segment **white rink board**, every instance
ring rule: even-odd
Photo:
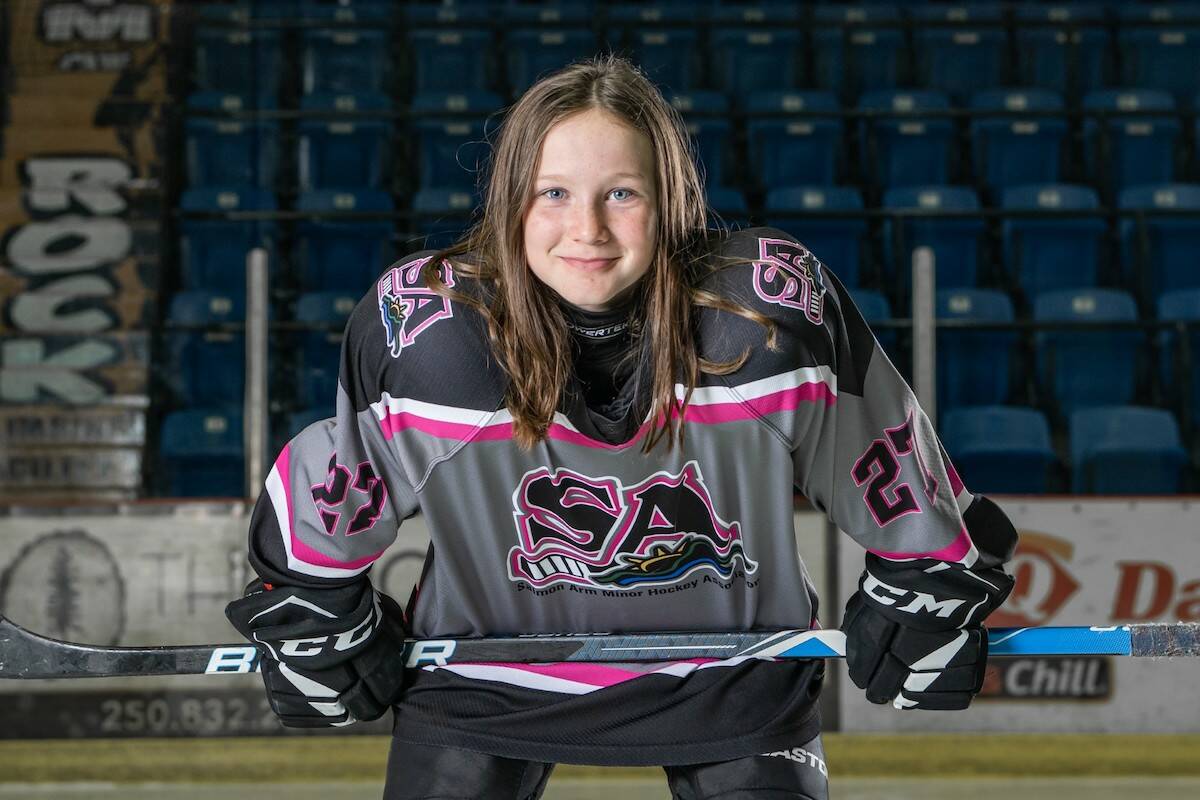
[[[1200,621],[1200,506],[1193,500],[1136,498],[1075,500],[1004,497],[995,498],[1021,532],[1022,542],[1012,567],[1019,581],[1008,601],[988,625],[1112,625],[1136,622]],[[842,731],[1147,732],[1200,732],[1200,708],[1195,701],[1195,686],[1200,677],[1200,658],[1156,659],[1111,658],[1111,692],[1107,699],[1038,699],[1006,697],[978,699],[965,712],[904,712],[868,703],[848,679],[840,662],[835,670],[842,689],[839,704]],[[863,551],[846,536],[839,547],[839,579],[846,595],[855,587],[863,566]],[[1033,666],[1021,672],[1026,691]]]
[[[151,502],[85,511],[32,511],[0,518],[0,614],[38,633],[75,642],[127,646],[239,642],[243,639],[224,617],[224,605],[240,595],[251,576],[246,556],[249,507],[241,502]],[[373,580],[403,605],[420,573],[429,536],[419,516],[404,522],[396,540],[372,570]],[[169,677],[59,681],[0,681],[0,692],[202,687],[214,688],[213,679],[203,676]],[[257,685],[260,679],[254,676],[224,676],[219,686]]]
[[[45,635],[80,642],[115,645],[193,644],[200,642],[234,641],[241,638],[224,617],[224,605],[240,595],[251,576],[246,558],[248,510],[241,502],[126,505],[124,513],[44,514],[0,517],[0,612],[15,622]],[[419,573],[429,536],[420,517],[405,520],[395,543],[372,569],[373,581],[404,604]]]

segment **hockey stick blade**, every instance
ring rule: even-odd
[[[454,663],[496,663],[667,661],[688,658],[835,658],[844,656],[845,638],[839,630],[540,635],[488,638],[408,640],[403,654],[409,667]],[[0,616],[0,679],[28,679],[203,674],[243,674],[257,670],[259,651],[249,644],[119,647],[71,643],[40,636]],[[1103,655],[1160,657],[1200,655],[1200,622],[1097,627],[998,628],[989,630],[989,655],[997,656]]]

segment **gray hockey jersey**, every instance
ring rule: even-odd
[[[733,359],[750,346],[753,354],[735,374],[703,377],[684,413],[685,441],[681,448],[639,449],[648,425],[648,349],[635,373],[628,440],[609,442],[596,429],[578,391],[568,391],[544,441],[524,452],[513,441],[511,416],[504,406],[506,376],[490,350],[485,323],[476,311],[431,292],[420,275],[433,250],[414,253],[389,268],[352,314],[344,339],[336,417],[308,426],[279,453],[252,519],[250,561],[266,581],[321,589],[364,579],[405,518],[420,511],[432,536],[423,574],[408,606],[408,626],[417,637],[462,637],[557,632],[778,629],[817,626],[817,598],[796,549],[792,524],[795,489],[865,548],[886,560],[932,559],[955,571],[1003,559],[987,548],[988,532],[969,529],[971,494],[965,489],[908,386],[891,365],[836,277],[795,239],[774,228],[755,228],[711,237],[711,253],[746,257],[751,263],[714,271],[704,287],[769,316],[779,325],[778,350],[767,349],[762,325],[726,312],[701,308],[695,321],[699,351],[713,361]],[[824,669],[820,662],[692,659],[658,664],[453,664],[417,669],[395,716],[395,735],[402,740],[479,750],[509,757],[598,764],[669,764],[729,759],[803,744],[820,730],[815,703]],[[447,263],[439,272],[455,289],[474,291]]]

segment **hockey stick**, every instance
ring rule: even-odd
[[[498,638],[408,640],[403,653],[409,667],[456,662],[494,662],[523,663],[547,662],[660,661],[690,658],[834,658],[844,656],[845,638],[839,630],[538,635]],[[256,670],[260,652],[252,645],[198,645],[143,647],[114,647],[63,642],[30,632],[0,616],[0,678],[22,679],[201,674],[240,674]],[[1101,655],[1162,657],[1177,656],[1200,656],[1200,622],[1099,627],[1054,627],[993,629],[989,631],[989,654],[997,656]]]

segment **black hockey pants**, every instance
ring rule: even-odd
[[[394,740],[389,757],[384,800],[536,800],[541,797],[552,772],[554,764],[505,758],[450,748],[403,743]],[[786,750],[721,762],[664,767],[673,800],[828,800],[827,771],[819,735],[808,743]]]

